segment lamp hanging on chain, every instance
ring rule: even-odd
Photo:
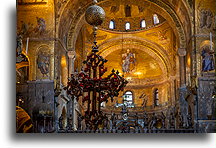
[[[96,5],[98,1],[94,0],[93,3],[94,5],[87,8],[85,16],[86,22],[93,26],[94,36],[94,40],[92,48],[92,52],[83,63],[84,63],[85,67],[81,71],[81,72],[76,74],[72,74],[69,80],[67,87],[67,93],[72,97],[76,97],[77,99],[82,98],[82,103],[87,105],[85,113],[82,117],[85,121],[87,129],[96,130],[103,125],[104,122],[107,118],[105,114],[101,110],[101,102],[108,102],[110,97],[112,102],[113,99],[119,95],[119,91],[123,91],[124,88],[128,82],[124,78],[120,76],[118,71],[112,70],[111,74],[104,78],[101,78],[107,70],[103,65],[108,61],[101,56],[97,54],[98,50],[96,39],[98,25],[101,25],[105,17],[105,12],[100,6]]]

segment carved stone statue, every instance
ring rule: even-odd
[[[188,117],[187,119],[188,115],[188,103],[186,99],[190,94],[188,93],[190,93],[186,86],[185,87],[181,87],[180,90],[180,101],[179,99],[180,103],[179,101],[180,105],[180,110],[182,115],[183,123],[183,127],[188,127]]]
[[[154,112],[151,118],[150,124],[149,125],[149,129],[156,129],[156,126],[157,118],[155,114]]]
[[[41,52],[38,54],[37,63],[38,67],[42,74],[44,75],[49,73],[49,68],[50,60],[50,56],[47,54],[43,52]]]
[[[202,71],[205,72],[210,71],[215,69],[214,56],[211,52],[209,48],[209,46],[205,46],[203,50],[202,51],[202,55],[201,53],[202,59]]]

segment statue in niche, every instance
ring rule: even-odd
[[[211,28],[212,24],[213,20],[212,22],[213,15],[211,11],[209,10],[202,10],[200,16],[200,28],[205,28],[203,27]]]
[[[135,65],[136,61],[135,57],[135,53],[131,53],[129,49],[127,49],[127,53],[122,54],[123,63],[122,66],[122,71],[125,73],[129,73],[134,71],[135,69]]]
[[[27,62],[28,60],[26,56],[22,53],[23,44],[22,39],[23,38],[22,35],[18,35],[16,41],[17,42],[16,49],[16,63]]]
[[[204,72],[211,71],[215,69],[214,57],[213,52],[210,51],[210,47],[209,46],[205,46],[203,49],[201,54],[202,58],[202,71]]]
[[[38,54],[37,63],[38,67],[40,71],[43,75],[45,75],[49,73],[50,58],[50,57],[47,53],[43,52],[41,52]]]

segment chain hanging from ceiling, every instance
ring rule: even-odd
[[[79,73],[72,74],[68,81],[67,88],[67,92],[70,96],[78,98],[82,98],[82,102],[86,109],[84,114],[81,118],[85,120],[86,128],[93,130],[97,130],[99,128],[103,126],[104,119],[106,121],[106,116],[101,110],[101,102],[108,102],[110,97],[112,102],[114,98],[118,96],[120,91],[122,91],[128,82],[124,78],[120,76],[118,71],[112,70],[111,74],[106,77],[102,77],[107,70],[103,65],[108,61],[101,56],[97,54],[98,50],[97,41],[96,43],[97,27],[99,25],[101,25],[105,17],[105,12],[100,6],[96,5],[97,1],[93,0],[94,5],[87,8],[85,18],[88,23],[93,26],[94,36],[94,44],[92,47],[92,52],[83,63],[85,65]]]

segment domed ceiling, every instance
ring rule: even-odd
[[[129,30],[126,31],[137,31],[152,27],[156,24],[153,23],[153,15],[156,13],[160,21],[160,23],[164,22],[166,20],[164,18],[155,12],[148,8],[152,7],[151,6],[151,3],[144,1],[134,1],[122,0],[118,1],[114,0],[109,0],[111,1],[108,1],[100,3],[100,6],[102,6],[106,13],[106,18],[104,22],[101,27],[101,28],[110,30],[115,31],[125,31],[125,23],[129,22],[131,25]],[[114,29],[110,29],[109,26],[109,24],[111,20],[115,22],[115,27]],[[147,27],[140,27],[140,24],[142,20],[145,20],[146,26]]]

